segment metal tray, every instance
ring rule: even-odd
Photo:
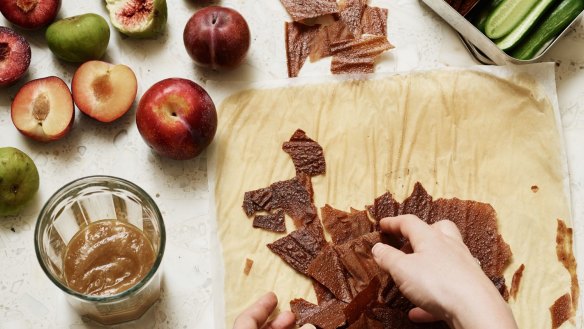
[[[520,60],[510,56],[503,51],[490,39],[479,30],[463,16],[461,15],[444,0],[421,0],[440,16],[459,33],[460,38],[462,42],[471,55],[480,63],[484,64],[505,65],[510,63],[517,64],[525,64],[538,61],[559,39],[567,33],[572,25],[579,21],[583,13],[581,13],[563,30],[561,34],[557,37],[537,55],[533,59],[527,60]]]

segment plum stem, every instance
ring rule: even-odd
[[[37,6],[39,1],[37,0],[18,0],[16,3],[19,9],[23,11],[25,13],[27,13],[33,10]]]

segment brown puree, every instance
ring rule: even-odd
[[[144,233],[133,225],[115,220],[102,220],[91,224],[82,229],[70,240],[64,255],[64,274],[66,282],[69,288],[85,295],[104,296],[111,296],[127,290],[139,282],[145,277],[152,267],[156,257],[151,243]]]

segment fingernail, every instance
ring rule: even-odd
[[[316,329],[316,327],[314,325],[310,324],[306,324],[299,329]]]
[[[383,244],[381,243],[377,243],[373,246],[372,251],[372,253],[374,257],[378,258],[383,248]]]

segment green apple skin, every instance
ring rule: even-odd
[[[105,53],[109,43],[110,35],[110,29],[108,23],[104,18],[96,14],[90,13],[60,20],[50,25],[46,31],[45,36],[50,50],[60,59],[71,62],[83,62],[100,59]]]
[[[24,205],[34,197],[39,188],[39,175],[36,166],[31,158],[23,152],[13,147],[4,147],[0,149],[0,217],[15,215],[22,209]]]
[[[109,12],[111,24],[123,34],[133,38],[151,38],[155,37],[164,31],[167,22],[168,12],[166,0],[153,0],[153,11],[148,16],[144,17],[143,21],[135,22],[130,21],[126,22],[122,21],[117,15],[123,7],[132,1],[129,0],[106,0],[106,6]]]

